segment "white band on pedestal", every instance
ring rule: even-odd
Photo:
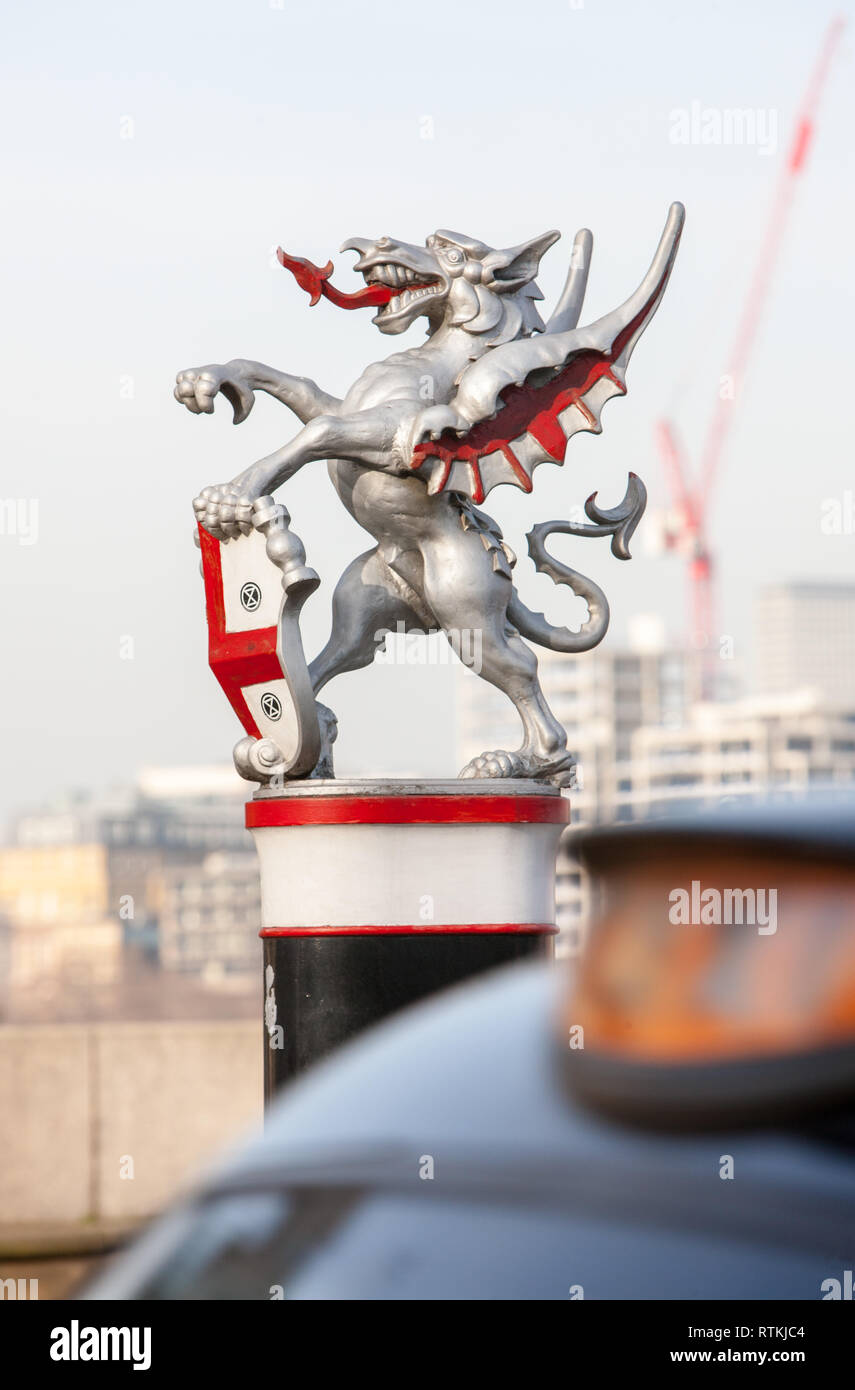
[[[262,796],[247,805],[247,817],[260,859],[263,932],[400,929],[427,932],[451,929],[550,931],[554,926],[554,880],[558,842],[568,817],[568,802],[557,793],[534,784],[365,782],[344,787],[330,782],[297,784],[296,795]]]

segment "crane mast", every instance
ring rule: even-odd
[[[769,294],[800,177],[806,165],[816,126],[816,114],[834,54],[846,24],[840,16],[830,23],[800,107],[787,155],[779,173],[766,230],[739,320],[725,375],[734,387],[731,396],[719,394],[701,453],[698,475],[692,480],[687,453],[671,419],[661,419],[656,426],[656,439],[677,519],[677,531],[669,539],[669,544],[687,554],[692,645],[705,651],[703,686],[705,698],[714,696],[715,676],[716,606],[714,588],[714,565],[708,538],[708,523],[714,486],[720,474],[721,465],[737,402],[743,400],[743,387],[758,329]]]

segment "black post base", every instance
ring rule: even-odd
[[[425,932],[362,934],[263,935],[265,994],[265,1104],[269,1102],[275,1091],[313,1063],[366,1028],[407,1005],[479,973],[520,958],[551,953],[553,936],[534,932],[463,932]]]

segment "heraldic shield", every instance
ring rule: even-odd
[[[228,540],[217,540],[200,524],[198,528],[209,635],[209,663],[247,735],[234,748],[236,770],[246,779],[265,783],[308,776],[319,760],[321,742],[318,716],[298,623],[303,604],[321,583],[316,572],[307,566],[303,545],[290,529],[288,511],[268,496],[254,502],[251,521],[240,527],[243,533]]]

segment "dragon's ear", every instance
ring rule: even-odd
[[[560,238],[560,232],[552,230],[515,247],[489,252],[482,262],[482,282],[490,286],[494,292],[500,294],[515,293],[533,280],[537,274],[541,257]]]

